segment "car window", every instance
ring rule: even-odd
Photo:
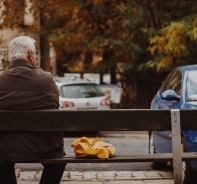
[[[168,89],[174,90],[179,96],[181,93],[181,89],[182,79],[182,75],[181,71],[177,70],[177,72],[176,70],[169,84]]]
[[[173,70],[166,78],[164,82],[160,88],[160,94],[167,90],[174,90],[179,96],[181,92],[182,77],[182,75],[181,71],[177,70]]]
[[[186,84],[186,101],[192,101],[197,100],[197,72],[195,71],[189,71],[187,75]]]
[[[77,84],[73,85],[65,85],[61,86],[60,90],[61,92],[61,96],[67,98],[86,98],[95,97],[104,96],[103,92],[101,90],[98,85],[94,84]]]
[[[164,81],[161,87],[160,88],[159,92],[160,94],[167,90],[169,85],[169,83],[171,79],[175,72],[176,71],[171,71],[173,72],[170,72]]]

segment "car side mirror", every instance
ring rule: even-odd
[[[170,100],[168,101],[174,100],[179,101],[180,100],[180,96],[178,95],[177,94],[174,90],[168,90],[164,91],[161,95],[161,98],[164,100]]]

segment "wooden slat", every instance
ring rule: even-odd
[[[160,154],[142,154],[124,155],[116,155],[115,157],[107,159],[89,158],[78,158],[74,156],[65,156],[61,158],[55,159],[45,159],[34,162],[32,162],[33,163],[75,163],[108,163],[127,162],[161,162],[172,161],[173,159],[172,153],[162,153]],[[193,152],[189,152],[191,153],[182,153],[182,159],[183,161],[192,160],[197,160],[197,153]],[[16,162],[19,163],[31,163],[31,162],[27,161],[29,162]],[[3,162],[1,161],[0,161],[1,164]]]
[[[197,130],[197,110],[195,109],[182,109],[181,108],[180,113],[181,129],[184,130]]]
[[[184,161],[193,160],[197,160],[197,152],[183,152],[182,155],[182,160]]]
[[[125,130],[145,131],[152,130],[171,130],[170,115],[170,110],[102,110],[96,110],[92,111],[88,110],[89,111],[0,111],[0,131],[54,131],[58,130],[71,131],[102,131]]]
[[[170,153],[168,154],[142,154],[126,156],[116,156],[112,158],[107,159],[89,158],[83,158],[69,157],[65,156],[64,158],[60,159],[59,160],[60,162],[75,163],[117,163],[122,162],[120,163],[127,162],[144,162],[163,161],[172,161],[172,154]],[[53,163],[53,161],[58,162],[58,160],[59,159],[51,159],[49,160],[44,160],[40,161],[40,162]]]
[[[65,156],[61,158],[55,159],[45,159],[34,162],[32,163],[107,163],[132,162],[143,162],[164,161],[172,161],[172,153],[166,153],[164,154],[135,154],[127,156],[117,155],[115,157],[107,159],[91,158],[79,158],[71,156]],[[22,162],[20,163],[24,163],[26,162]],[[32,162],[28,162],[26,163],[30,163]],[[21,162],[16,162],[19,163]],[[1,160],[0,162],[1,164]]]

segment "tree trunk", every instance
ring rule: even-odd
[[[111,80],[111,84],[117,84],[116,71],[116,65],[115,64],[111,66],[110,71]]]
[[[50,48],[48,39],[47,35],[41,35],[41,40],[40,44],[42,45],[40,45],[41,51],[41,67],[43,70],[51,72],[50,65],[50,51],[49,53]],[[45,30],[47,26],[47,19],[43,16],[42,11],[41,9],[41,25]]]
[[[136,109],[137,107],[137,82],[136,77],[134,73],[133,74],[129,73],[125,73],[127,74],[124,74],[122,84],[123,92],[122,101],[124,110],[125,109]]]
[[[45,36],[41,36],[41,67],[43,70],[51,72],[50,63],[50,59],[49,44],[48,40]]]

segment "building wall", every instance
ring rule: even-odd
[[[31,25],[37,26],[39,29],[40,24],[40,20],[38,19],[34,19],[33,14],[33,12],[30,12],[29,9],[31,5],[31,4],[30,0],[25,0],[27,4],[27,6],[25,10],[26,14],[25,15],[21,15],[21,20],[23,20],[23,25],[22,27],[20,26],[14,29],[10,29],[6,28],[2,30],[0,30],[0,68],[2,69],[1,63],[2,65],[2,59],[7,59],[7,50],[9,42],[14,38],[18,36],[29,36],[35,40],[36,40],[35,47],[36,47],[38,63],[38,68],[40,65],[40,37],[38,33],[33,32],[29,31],[27,32],[22,28]],[[2,2],[0,4],[0,14],[5,8]],[[3,19],[1,19],[0,23],[3,22]]]
[[[35,11],[39,11],[37,10],[36,10],[35,6],[33,6],[33,10],[31,12],[30,10],[32,6],[31,1],[32,0],[24,0],[27,6],[26,6],[25,10],[26,14],[24,15],[20,15],[21,23],[22,21],[22,26],[20,26],[16,28],[13,30],[12,29],[8,29],[0,30],[0,69],[3,69],[2,64],[2,59],[6,60],[5,59],[6,56],[7,58],[7,50],[9,42],[14,38],[18,36],[28,36],[36,40],[35,46],[36,48],[36,52],[38,64],[38,69],[41,65],[41,57],[40,38],[40,34],[32,31],[27,30],[29,31],[28,32],[23,28],[27,28],[29,26],[36,28],[38,31],[40,28],[40,20],[39,18],[35,19],[34,16],[33,17]],[[50,45],[50,52],[49,50],[50,56],[50,66],[51,72],[55,77],[56,75],[56,55],[55,50],[54,50],[52,45]],[[2,2],[0,0],[0,15],[5,8]],[[3,19],[1,19],[0,22],[1,24],[3,21]]]

